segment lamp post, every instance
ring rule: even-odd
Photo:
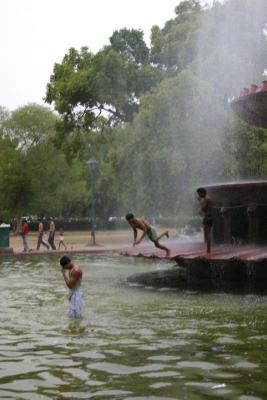
[[[94,245],[96,244],[95,237],[96,222],[95,213],[95,183],[97,168],[98,163],[97,160],[93,159],[89,159],[86,163],[90,176],[91,184],[92,195],[91,206],[91,230],[92,244]]]

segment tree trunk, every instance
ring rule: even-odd
[[[17,236],[21,232],[22,226],[22,208],[20,204],[17,206],[16,215],[16,220],[15,218],[16,222],[15,233]]]

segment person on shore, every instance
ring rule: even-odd
[[[159,241],[163,236],[165,236],[169,239],[169,235],[168,231],[164,231],[161,235],[158,236],[156,230],[150,226],[148,222],[143,219],[137,219],[132,213],[128,213],[125,217],[129,224],[132,228],[134,233],[134,237],[133,246],[138,245],[144,238],[147,235],[150,240],[154,243],[155,247],[156,247],[165,251],[166,253],[166,257],[170,257],[170,249],[160,244]],[[143,232],[139,239],[137,239],[138,233],[137,229],[141,230]]]
[[[47,248],[49,251],[49,245],[43,240],[44,232],[44,226],[41,218],[39,218],[38,221],[38,237],[37,248],[35,249],[39,250],[41,245],[41,244]]]
[[[213,225],[212,214],[212,203],[211,199],[207,196],[207,192],[205,188],[198,188],[197,190],[199,205],[200,203],[200,212],[203,216],[203,222],[202,220],[204,235],[204,240],[206,244],[207,248],[208,255],[211,251],[211,229]]]
[[[29,252],[28,238],[29,230],[29,226],[26,220],[24,219],[23,218],[22,224],[21,237],[22,237],[24,252]]]
[[[67,248],[64,241],[64,232],[62,228],[61,228],[60,232],[59,241],[58,250],[60,250],[61,244],[65,249],[66,250]]]
[[[67,286],[70,290],[69,302],[68,317],[71,318],[81,318],[82,316],[83,303],[82,298],[81,288],[82,274],[82,270],[71,261],[69,257],[64,256],[60,259],[61,271],[64,279]],[[66,274],[68,270],[69,272],[68,277]]]
[[[55,238],[55,224],[53,220],[51,218],[49,221],[49,233],[48,242],[52,250],[56,250],[56,247],[54,242]]]

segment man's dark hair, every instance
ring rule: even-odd
[[[135,218],[133,214],[132,213],[128,213],[125,217],[127,221],[128,221]]]
[[[60,260],[60,264],[63,268],[70,262],[71,262],[70,258],[66,256],[63,256]]]
[[[197,190],[197,194],[198,193],[200,197],[204,197],[208,194],[207,193],[206,189],[201,187],[202,188],[198,188]]]

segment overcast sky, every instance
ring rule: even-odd
[[[89,47],[93,52],[97,52],[108,40],[114,30],[126,27],[144,30],[146,40],[149,44],[150,29],[154,24],[162,27],[167,20],[174,17],[174,8],[181,0],[30,0],[0,0],[0,47],[1,51],[0,74],[0,104],[10,109],[32,102],[43,103],[47,83],[51,74],[55,62],[60,62],[69,48],[74,47],[78,49],[83,46]]]

